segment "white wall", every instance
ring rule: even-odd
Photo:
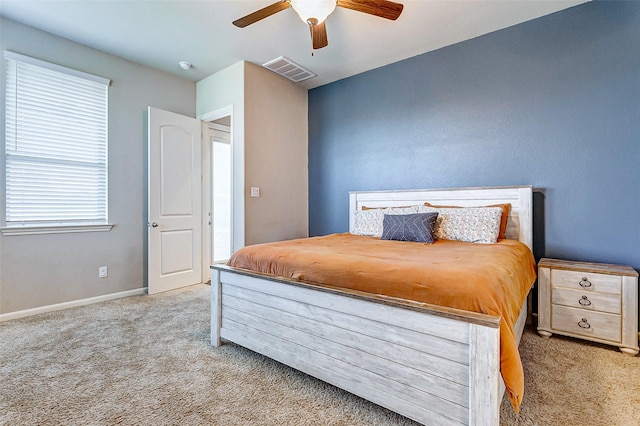
[[[307,145],[308,136],[307,91],[268,70],[247,62],[240,62],[197,83],[197,112],[199,119],[221,108],[233,105],[232,133],[233,137],[234,197],[234,249],[251,244],[308,236],[308,168]],[[258,199],[250,197],[250,186],[259,186],[262,194]]]
[[[232,133],[233,179],[233,248],[237,250],[245,245],[244,208],[244,130],[244,62],[239,62],[227,68],[198,82],[197,87],[196,114],[198,118],[204,119],[212,113],[230,107],[232,111],[231,131]]]
[[[116,225],[110,232],[23,236],[0,236],[0,314],[146,287],[146,174],[147,152],[145,111],[148,105],[190,116],[195,116],[196,86],[194,82],[151,69],[41,31],[0,18],[0,49],[13,51],[111,79],[112,84],[109,90],[109,220]],[[0,152],[4,152],[4,102],[0,102]],[[108,278],[98,279],[98,267],[105,265],[110,269]],[[4,64],[0,71],[0,99],[4,99]],[[0,164],[0,191],[4,191],[4,160]],[[0,209],[0,222],[4,223],[4,204]],[[0,198],[4,202],[4,192]]]

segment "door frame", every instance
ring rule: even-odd
[[[203,233],[202,238],[202,282],[206,284],[210,279],[212,228],[209,223],[210,219],[209,214],[212,210],[212,182],[211,153],[212,149],[211,140],[209,136],[209,123],[218,119],[229,116],[230,120],[229,130],[230,136],[230,156],[231,160],[230,171],[232,177],[231,182],[231,203],[230,207],[231,223],[230,232],[231,252],[234,253],[234,189],[235,185],[233,177],[234,175],[234,156],[233,105],[227,106],[210,112],[198,117],[203,123],[203,136],[206,135],[206,142],[204,136],[202,143],[202,226]]]

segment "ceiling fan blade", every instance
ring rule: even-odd
[[[325,23],[324,21],[318,24],[313,24],[308,27],[310,27],[313,49],[320,49],[328,45],[328,41]]]
[[[288,9],[291,5],[288,0],[283,0],[270,5],[250,14],[238,19],[233,21],[233,25],[238,27],[243,28],[247,26],[272,15],[278,12]]]
[[[337,6],[339,6],[357,11],[373,15],[392,20],[396,20],[400,15],[403,9],[403,4],[393,2],[385,0],[337,0]]]

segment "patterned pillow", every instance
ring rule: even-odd
[[[479,243],[494,243],[498,240],[503,209],[500,207],[479,207],[457,208],[436,208],[425,206],[421,206],[419,212],[439,212],[437,220],[434,234],[437,239],[450,240]]]
[[[422,242],[431,244],[435,241],[433,234],[438,213],[416,213],[418,214],[394,215],[384,215],[383,224],[383,231],[381,239],[386,240],[409,241]]]
[[[408,207],[392,207],[388,208],[359,210],[355,212],[355,225],[352,234],[359,235],[381,237],[383,230],[383,223],[384,215],[410,214],[417,213],[422,206],[412,206]]]
[[[498,239],[506,239],[506,232],[508,224],[508,221],[511,209],[511,203],[505,203],[503,204],[498,204],[483,206],[481,207],[500,207],[503,209],[502,214],[499,234]],[[459,206],[435,205],[425,202],[424,205],[430,207],[439,209],[444,208],[466,208]]]

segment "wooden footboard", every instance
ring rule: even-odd
[[[211,343],[219,347],[223,338],[248,348],[424,424],[435,425],[467,424],[474,425],[498,425],[502,393],[499,366],[499,318],[356,292],[315,286],[262,275],[215,264],[212,268],[211,319]]]

